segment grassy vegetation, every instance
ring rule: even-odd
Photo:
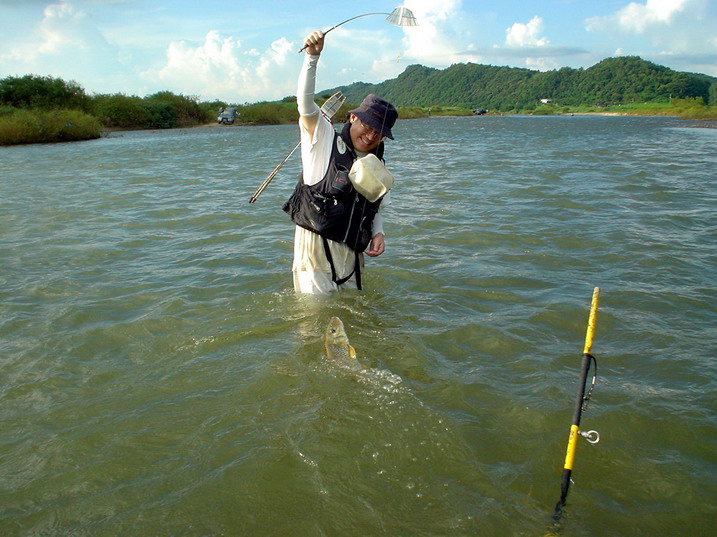
[[[0,145],[75,141],[98,138],[103,130],[116,129],[159,129],[216,124],[219,109],[231,105],[220,101],[200,102],[198,98],[179,95],[166,91],[140,98],[121,94],[88,96],[78,84],[49,77],[28,76],[0,79]],[[575,106],[569,102],[541,104],[534,102],[522,105],[514,104],[491,110],[494,114],[511,113],[540,115],[599,113],[615,113],[627,115],[675,116],[688,119],[717,120],[717,106],[706,106],[704,97],[669,98],[669,102],[650,102],[639,104],[628,104]],[[274,125],[295,123],[299,119],[294,96],[279,101],[237,105],[238,115],[235,125]],[[439,116],[465,116],[474,114],[471,109],[457,106],[399,106],[399,118],[406,119]],[[335,114],[335,122],[344,122],[357,103],[348,102]],[[710,104],[717,96],[717,83],[710,86]],[[319,98],[319,104],[329,97],[328,93]]]
[[[695,120],[717,120],[717,106],[706,106],[701,98],[687,98],[683,99],[673,99],[669,102],[634,103],[628,104],[601,106],[562,106],[558,104],[552,104],[542,105],[532,110],[521,112],[536,115],[577,114],[614,114],[644,116],[669,116]]]
[[[287,124],[297,122],[299,117],[296,105],[295,97],[288,97],[278,102],[265,102],[241,106],[238,107],[239,116],[235,124],[244,125],[264,125]],[[435,116],[462,116],[473,115],[473,111],[465,108],[457,107],[438,106],[428,107],[412,106],[414,107],[397,107],[400,119],[411,119]],[[347,120],[352,109],[356,108],[359,104],[351,103],[345,103],[335,115],[333,120],[337,123],[343,122]],[[327,96],[323,96],[317,101],[320,106]]]
[[[289,102],[285,100],[277,102],[262,102],[238,107],[239,114],[236,123],[246,125],[276,125],[297,122],[299,117],[296,102]]]
[[[674,99],[668,103],[647,103],[604,106],[593,105],[585,106],[565,106],[553,103],[530,106],[526,109],[516,109],[508,111],[507,113],[537,115],[583,114],[595,113],[654,116],[673,116],[688,119],[717,119],[717,106],[705,106],[701,98],[687,98],[685,99]],[[290,97],[278,102],[264,102],[238,107],[239,115],[236,124],[243,125],[270,125],[294,123],[299,119],[294,98]],[[427,107],[417,106],[398,107],[399,119],[412,119],[436,116],[473,116],[473,110],[461,107],[437,106]],[[348,117],[349,111],[357,106],[356,104],[344,104],[334,118],[335,122],[344,122]],[[506,113],[492,110],[488,113],[495,114]],[[215,122],[217,118],[213,117],[211,121]]]
[[[717,106],[706,106],[701,99],[691,98],[684,99],[674,99],[667,103],[651,103],[624,105],[621,110],[631,115],[668,116],[675,116],[687,119],[692,119],[713,120],[717,119]]]
[[[199,105],[198,99],[162,91],[143,98],[118,94],[88,96],[78,84],[51,77],[27,75],[22,77],[10,77],[0,80],[0,145],[59,142],[85,140],[99,137],[102,131],[110,128],[139,129],[184,127],[207,123],[212,116],[215,120],[217,107],[211,112]]]
[[[7,107],[3,107],[0,117],[0,145],[6,145],[38,143],[67,142],[99,138],[103,129],[101,122],[95,117],[83,112],[75,110],[52,110],[48,111],[38,110],[14,109],[8,113]]]
[[[466,116],[473,115],[473,111],[465,108],[457,107],[438,106],[428,107],[410,106],[412,107],[398,107],[399,118],[404,119],[412,119],[436,116]]]
[[[91,98],[91,113],[100,119],[105,127],[117,129],[161,129],[166,128],[189,127],[209,122],[212,118],[216,121],[216,113],[218,106],[211,111],[206,107],[200,106],[197,99],[187,97],[169,92],[160,92],[143,98],[121,94],[107,95],[97,95]]]

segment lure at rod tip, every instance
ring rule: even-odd
[[[324,36],[336,28],[356,19],[372,15],[388,15],[385,21],[398,26],[418,26],[416,19],[411,10],[405,7],[396,7],[391,13],[375,12],[358,15],[350,18],[330,28],[323,33]],[[299,53],[303,52],[309,45],[305,45],[297,52]]]

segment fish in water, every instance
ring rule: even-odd
[[[356,361],[356,351],[350,344],[343,323],[339,317],[332,317],[329,322],[324,335],[324,344],[326,357],[330,360],[347,364]]]

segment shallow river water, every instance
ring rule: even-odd
[[[592,352],[598,360],[598,379],[581,427],[601,433],[598,445],[579,440],[570,492],[560,528],[563,536],[713,536],[717,510],[717,130],[693,128],[673,118],[575,117],[434,118],[399,122],[385,156],[398,181],[386,212],[387,252],[367,262],[363,291],[322,298],[297,297],[291,288],[292,226],[280,207],[293,188],[300,165],[296,154],[254,205],[246,203],[258,185],[299,139],[296,126],[208,128],[120,133],[92,142],[0,148],[0,533],[4,536],[481,536],[544,536],[557,500],[593,287],[602,289]],[[333,315],[341,317],[364,370],[356,375],[322,359],[321,333]]]

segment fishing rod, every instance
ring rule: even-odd
[[[388,15],[385,21],[398,26],[417,26],[418,24],[413,14],[410,9],[403,7],[397,7],[390,13],[383,13],[379,12],[362,14],[350,18],[330,28],[323,33],[324,36],[334,29],[356,19],[372,15]],[[298,51],[300,53],[306,49],[308,46],[307,44]]]
[[[390,13],[367,13],[355,16],[341,22],[330,28],[323,33],[325,35],[334,29],[353,20],[370,15],[388,15],[385,21],[398,26],[417,26],[418,24],[411,10],[404,7],[397,7]],[[298,148],[301,142],[299,142],[279,164],[274,169],[259,187],[252,197],[250,198],[249,203],[255,203],[259,195],[263,192],[274,177]],[[320,109],[329,120],[336,113],[346,99],[340,91],[329,98]],[[306,45],[298,51],[300,53],[309,46]]]
[[[553,528],[557,529],[565,506],[570,485],[578,436],[582,436],[592,444],[598,443],[600,439],[599,433],[595,431],[580,431],[580,424],[582,413],[585,409],[590,398],[597,379],[597,361],[591,354],[599,300],[600,288],[594,287],[583,354],[581,358],[581,365],[580,378],[569,435],[561,484],[561,496],[555,507],[553,515]],[[593,365],[593,376],[591,385],[586,396],[586,389],[587,379],[591,364]]]
[[[322,114],[329,120],[336,114],[343,104],[346,98],[340,90],[326,100],[322,106],[321,109]],[[279,171],[299,147],[302,141],[299,141],[284,159],[279,163],[262,183],[250,199],[249,203],[255,203],[260,194],[264,191]]]

